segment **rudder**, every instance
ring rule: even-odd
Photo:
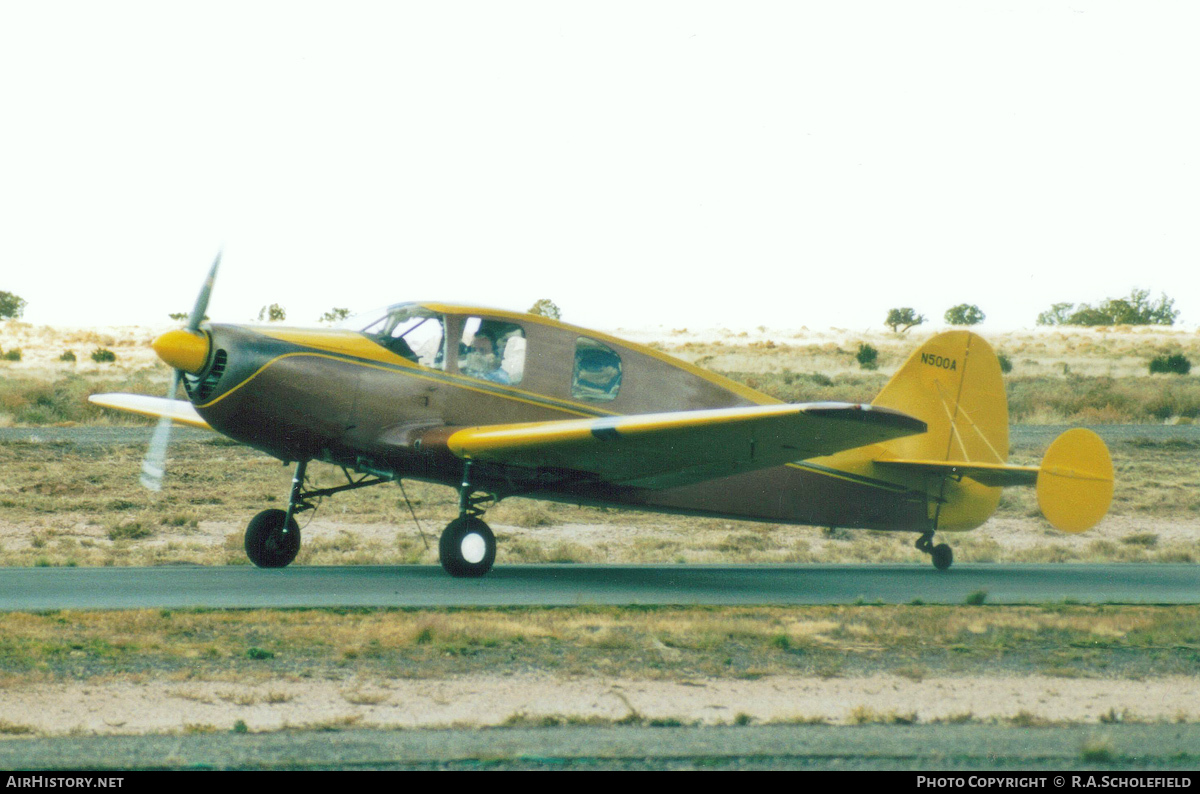
[[[1007,398],[998,358],[985,339],[969,331],[951,331],[934,336],[913,352],[871,404],[899,410],[928,423],[928,432],[880,444],[877,460],[946,461],[1005,464],[1009,453]],[[972,479],[925,475],[919,483],[909,474],[907,484],[925,489],[929,497],[929,515],[933,528],[946,531],[967,530],[979,526],[991,516],[999,502],[1001,488],[986,486]]]

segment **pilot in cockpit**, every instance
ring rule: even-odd
[[[481,330],[476,332],[470,346],[467,351],[461,366],[461,370],[468,375],[501,384],[510,384],[510,379],[508,375],[501,367],[502,359],[497,349],[497,343],[495,337],[487,332]]]

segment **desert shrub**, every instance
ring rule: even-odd
[[[820,373],[796,374],[789,380],[784,373],[750,373],[725,371],[718,373],[784,402],[793,403],[826,401],[860,403],[868,403],[879,393],[887,379],[884,375],[872,373],[846,375],[833,379]]]
[[[1151,360],[1149,364],[1149,371],[1152,374],[1165,373],[1171,373],[1185,375],[1190,372],[1191,364],[1189,360],[1182,354],[1174,354],[1169,356],[1158,356]]]
[[[63,362],[76,362],[76,356],[74,352],[69,349],[60,355],[59,360]]]
[[[872,345],[865,343],[860,343],[855,358],[863,369],[872,370],[877,368],[878,351]]]
[[[1011,360],[1006,354],[997,354],[997,357],[1002,373],[1007,374],[1011,372],[1013,368]]]
[[[53,381],[36,378],[10,377],[0,378],[0,415],[8,415],[17,424],[36,425],[90,421],[111,413],[87,401],[88,395],[106,392],[122,392],[161,395],[162,387],[145,372],[137,372],[127,378],[107,379],[91,381],[80,375],[72,373]],[[125,420],[137,423],[148,421],[135,416],[122,416]]]
[[[1011,420],[1016,421],[1075,421],[1108,423],[1155,422],[1174,416],[1185,417],[1200,417],[1200,380],[1154,379],[1146,376],[1120,378],[1072,376],[1064,378],[1017,377],[1005,379]]]
[[[108,363],[116,361],[116,355],[110,350],[106,348],[98,347],[91,354],[91,359],[97,363]]]
[[[18,348],[14,348],[4,352],[0,358],[10,361],[22,361],[22,351]]]
[[[975,305],[970,305],[963,303],[946,310],[944,317],[945,322],[950,325],[963,326],[972,326],[983,322],[985,318],[985,314]]]

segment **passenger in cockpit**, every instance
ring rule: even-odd
[[[482,331],[476,333],[465,357],[461,369],[465,374],[475,377],[506,385],[510,383],[509,377],[501,367],[502,360],[498,352],[495,338],[487,333]]]

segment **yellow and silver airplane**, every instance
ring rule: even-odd
[[[260,567],[284,567],[297,556],[301,540],[295,514],[312,509],[318,497],[407,478],[444,484],[459,490],[459,515],[442,533],[438,550],[444,570],[455,576],[482,576],[492,567],[497,549],[493,533],[481,518],[487,506],[511,496],[682,514],[817,526],[910,532],[941,571],[953,563],[948,544],[933,545],[934,533],[973,530],[994,514],[1003,486],[1036,486],[1040,509],[1054,527],[1073,534],[1090,528],[1106,514],[1113,491],[1113,464],[1102,440],[1088,429],[1070,429],[1051,444],[1039,466],[1010,465],[1006,394],[998,359],[984,338],[966,330],[938,334],[916,349],[870,404],[820,403],[788,404],[650,348],[539,316],[444,303],[399,303],[362,320],[353,331],[202,323],[219,260],[217,256],[185,329],[167,332],[152,343],[160,358],[176,371],[168,398],[113,393],[90,398],[99,405],[161,418],[143,468],[143,483],[156,490],[161,484],[170,423],[206,427],[297,466],[286,510],[266,509],[248,523],[245,552]],[[348,481],[342,486],[314,490],[306,485],[305,468],[314,459],[342,467]],[[189,399],[174,399],[181,381]]]

